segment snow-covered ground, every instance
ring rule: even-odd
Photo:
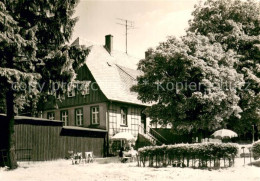
[[[98,159],[93,163],[86,164],[72,165],[70,160],[62,160],[43,162],[34,162],[30,163],[26,162],[19,163],[20,167],[13,171],[8,171],[3,168],[0,169],[0,181],[78,181],[111,180],[149,180],[158,180],[162,181],[167,180],[193,180],[205,181],[203,180],[211,181],[209,180],[218,181],[260,181],[260,168],[253,166],[243,166],[243,158],[236,158],[234,167],[216,170],[207,170],[187,168],[172,168],[174,167],[160,168],[138,167],[136,166],[136,162],[130,163],[121,163],[115,158],[109,160],[104,158],[102,159]],[[246,163],[249,163],[249,158],[246,158]]]

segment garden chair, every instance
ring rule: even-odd
[[[75,164],[80,164],[78,163],[82,162],[83,159],[82,152],[76,152],[78,153],[74,154]]]
[[[75,153],[72,151],[68,151],[69,155],[69,157],[72,161],[73,166],[74,164],[78,164],[82,161],[83,157],[82,156],[82,152],[79,152]]]
[[[129,151],[131,155],[130,161],[132,162],[137,160],[137,158],[138,152],[136,150],[132,149]]]
[[[72,164],[74,164],[74,152],[72,151],[68,151],[69,156],[70,160],[71,158]]]
[[[131,161],[132,161],[132,155],[130,151],[123,151],[123,155],[120,160],[121,160],[122,163],[126,163],[128,160]]]
[[[94,159],[93,152],[85,152],[85,163],[93,163]]]

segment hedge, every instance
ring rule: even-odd
[[[232,166],[234,163],[234,159],[238,152],[238,145],[231,143],[202,143],[198,144],[179,144],[171,145],[153,146],[149,146],[138,149],[139,154],[138,159],[138,166],[144,166],[148,160],[150,168],[154,166],[158,167],[170,165],[180,167],[191,167],[189,166],[196,167],[220,167],[220,161],[223,160],[224,162],[224,168],[226,165],[226,159],[230,165],[227,166]],[[191,166],[190,164],[191,161]]]
[[[259,140],[253,144],[252,148],[253,156],[255,160],[259,158],[260,158],[260,140]]]

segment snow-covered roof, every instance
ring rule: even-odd
[[[101,90],[108,99],[112,101],[116,101],[128,103],[148,106],[148,104],[143,103],[137,99],[137,93],[129,91],[133,85],[137,83],[136,80],[137,76],[143,74],[137,68],[138,59],[127,54],[122,52],[113,50],[111,54],[107,51],[105,47],[101,45],[93,45],[89,47],[90,51],[89,55],[87,57],[85,62]]]

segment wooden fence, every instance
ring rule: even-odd
[[[76,128],[68,128],[62,127],[62,122],[58,121],[42,120],[39,119],[33,120],[33,118],[25,118],[21,119],[16,119],[15,122],[16,152],[18,160],[25,157],[22,155],[30,153],[30,160],[35,161],[42,161],[51,160],[68,157],[68,151],[81,152],[92,151],[96,157],[103,157],[105,149],[105,138],[108,133],[104,130],[82,129],[80,130]],[[4,130],[2,126],[1,128],[2,134],[0,140],[2,143],[6,142],[6,136],[3,136]],[[5,118],[2,116],[0,116],[0,124],[4,122]],[[4,147],[2,144],[2,150]]]

